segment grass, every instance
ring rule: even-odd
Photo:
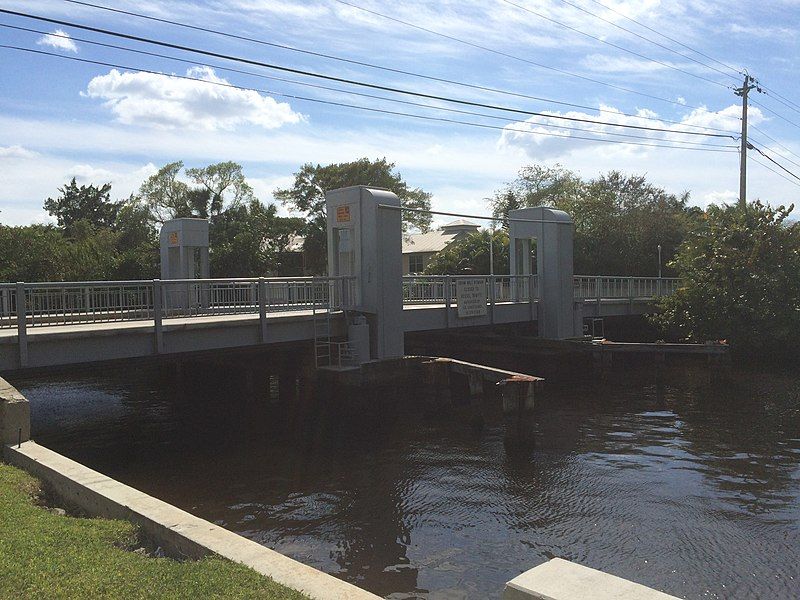
[[[248,568],[220,558],[181,562],[165,558],[154,558],[128,551],[139,546],[136,526],[124,521],[78,518],[58,515],[36,504],[40,493],[39,482],[22,471],[0,462],[0,598],[31,599],[71,599],[106,598],[133,599],[158,598],[203,600],[212,598],[237,599],[246,598],[300,600],[306,596],[282,586]]]

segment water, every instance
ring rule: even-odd
[[[619,372],[614,385],[548,384],[548,396],[537,405],[533,448],[505,447],[506,425],[495,400],[484,403],[482,427],[468,407],[432,411],[419,401],[416,390],[377,390],[355,399],[333,398],[320,405],[253,399],[220,381],[181,397],[147,371],[137,371],[134,384],[127,373],[14,381],[31,401],[34,437],[41,443],[101,471],[290,556],[390,598],[497,598],[506,580],[556,555],[687,598],[799,598],[800,586],[800,375],[738,372],[730,385],[710,385],[704,371],[675,370],[659,390],[645,371]]]

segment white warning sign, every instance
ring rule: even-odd
[[[456,279],[456,293],[458,313],[458,318],[475,317],[487,315],[487,291],[486,280],[482,278],[477,278],[461,279]]]

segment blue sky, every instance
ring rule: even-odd
[[[0,28],[0,43],[81,58],[330,101],[484,124],[501,129],[481,128],[380,114],[186,80],[0,49],[0,221],[12,225],[48,220],[41,203],[72,176],[82,183],[112,183],[114,197],[127,197],[157,167],[176,159],[194,167],[229,159],[240,162],[262,201],[272,201],[271,190],[290,183],[292,174],[305,162],[323,163],[381,157],[392,160],[409,183],[433,192],[435,209],[487,214],[485,198],[529,163],[560,164],[589,178],[611,169],[644,175],[673,192],[691,191],[694,204],[729,201],[738,195],[738,155],[575,140],[588,134],[554,127],[568,125],[590,129],[589,138],[615,131],[647,137],[633,142],[675,145],[679,140],[735,146],[735,140],[630,130],[538,117],[494,113],[495,119],[440,111],[443,103],[366,90],[121,40],[77,29],[1,14],[0,23],[65,34],[71,39]],[[768,89],[800,105],[799,52],[800,0],[773,0],[769,2],[652,0],[506,0],[414,1],[352,0],[352,4],[442,33],[438,36],[333,0],[201,2],[98,0],[100,4],[415,73],[590,107],[578,108],[447,84],[326,59],[53,0],[0,0],[0,7],[337,76],[433,94],[551,114],[671,129],[702,131],[699,126],[738,132],[741,102],[727,86],[741,85],[740,77],[722,64],[749,70]],[[782,164],[799,174],[800,112],[774,96],[753,93],[750,137]],[[749,196],[777,205],[800,201],[799,186],[749,161]],[[226,67],[430,104],[432,108],[414,107],[221,70]],[[92,45],[76,37],[179,57],[187,63],[151,57]],[[704,54],[698,54],[622,17],[619,12]],[[575,7],[582,8],[661,45],[639,38]],[[551,22],[545,16],[607,43]]]

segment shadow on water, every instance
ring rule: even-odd
[[[710,384],[704,372],[678,368],[658,387],[646,368],[621,370],[611,383],[549,382],[531,423],[533,444],[507,445],[507,423],[495,398],[436,410],[419,389],[376,389],[314,395],[308,390],[280,402],[262,380],[251,393],[223,370],[191,378],[182,392],[150,370],[89,375],[14,381],[32,402],[34,439],[90,466],[286,554],[391,598],[497,598],[505,581],[552,556],[561,556],[688,598],[797,598],[800,588],[800,376],[789,374],[736,374],[729,384]]]

